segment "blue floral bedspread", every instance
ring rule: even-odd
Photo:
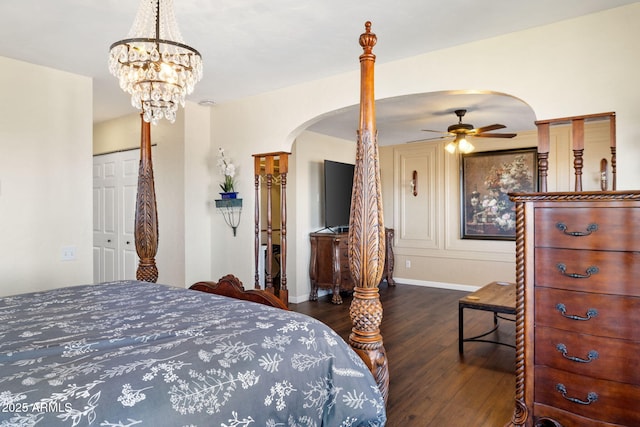
[[[0,426],[207,426],[242,427],[265,426],[384,426],[386,418],[384,404],[373,377],[359,357],[335,332],[320,322],[305,315],[192,290],[134,281],[93,284],[0,298]]]

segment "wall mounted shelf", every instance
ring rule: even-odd
[[[240,221],[242,209],[242,199],[237,198],[235,199],[221,199],[215,200],[215,205],[219,213],[223,215],[226,223],[232,228],[234,237],[236,236],[236,231]]]

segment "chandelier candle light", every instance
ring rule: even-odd
[[[202,61],[200,52],[184,43],[176,22],[173,9],[173,0],[142,0],[135,19],[127,38],[113,43],[110,48],[109,67],[110,72],[119,79],[120,87],[131,96],[132,105],[136,108],[142,110],[144,121],[155,124],[164,117],[173,124],[180,103],[184,108],[185,96],[192,93],[196,84],[202,77]]]

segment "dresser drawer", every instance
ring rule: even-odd
[[[625,297],[613,295],[596,294],[537,287],[535,293],[535,325],[552,327],[564,330],[593,335],[640,341],[640,298]]]
[[[590,418],[624,426],[640,426],[640,411],[630,408],[637,408],[640,401],[640,387],[637,386],[592,378],[542,366],[536,366],[534,376],[535,384],[534,400],[539,403],[552,406]]]
[[[590,292],[640,296],[640,287],[637,282],[640,275],[640,253],[632,252],[597,251],[543,248],[535,248],[535,285],[574,290],[582,290]]]
[[[538,403],[534,403],[533,408],[533,412],[534,426],[541,426],[550,427],[555,424],[549,424],[548,420],[552,420],[563,427],[621,427],[619,424],[605,423],[601,421],[589,419],[574,413]],[[536,422],[540,422],[541,419],[547,421],[547,424],[536,424]]]
[[[350,271],[346,270],[348,271],[344,271],[341,273],[341,277],[340,290],[343,291],[353,291],[355,285],[351,275]]]
[[[535,245],[539,247],[549,247],[604,250],[633,251],[640,251],[640,240],[634,230],[640,229],[640,208],[622,207],[592,208],[588,207],[556,208],[544,208],[540,207],[535,209]]]
[[[341,239],[339,248],[340,250],[339,258],[340,266],[340,275],[341,279],[340,288],[341,291],[352,291],[354,288],[354,283],[350,272],[348,252],[348,242],[346,238]]]
[[[340,242],[339,249],[340,255],[339,253],[341,267],[342,266],[346,266],[348,269],[349,262],[348,245],[346,241],[344,242]]]
[[[640,370],[637,366],[640,352],[640,342],[600,337],[591,335],[572,333],[558,329],[546,327],[535,327],[535,364],[548,366],[582,375],[619,382],[640,384]]]

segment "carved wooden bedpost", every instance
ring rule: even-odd
[[[158,272],[155,260],[158,243],[158,228],[157,209],[154,184],[151,150],[150,123],[143,120],[141,115],[142,128],[141,133],[141,145],[137,192],[136,201],[135,224],[134,232],[136,251],[140,260],[136,274],[136,279],[148,282],[156,282],[158,278]]]
[[[365,22],[366,31],[360,37],[359,42],[365,52],[360,57],[361,73],[360,123],[357,137],[356,164],[354,174],[348,243],[349,264],[355,284],[354,294],[350,309],[350,315],[353,325],[349,340],[351,345],[369,366],[386,401],[388,395],[389,379],[387,358],[379,328],[382,318],[382,306],[379,299],[378,285],[383,273],[385,254],[385,232],[383,216],[376,127],[375,122],[374,74],[375,55],[371,51],[377,40],[375,33],[371,33],[371,22]]]

